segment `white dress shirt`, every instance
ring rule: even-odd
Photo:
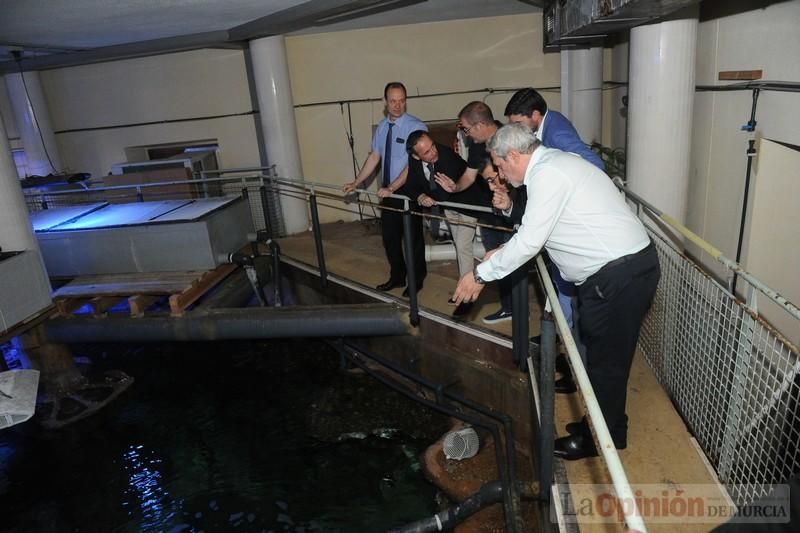
[[[544,247],[561,273],[564,279],[579,285],[609,262],[620,257],[640,251],[649,244],[649,238],[641,222],[634,214],[608,176],[596,167],[574,154],[540,146],[533,153],[526,170],[524,182],[527,187],[528,200],[519,230],[505,245],[488,260],[477,266],[477,274],[486,281],[502,279],[532,258]]]

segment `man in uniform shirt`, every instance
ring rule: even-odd
[[[501,279],[535,256],[544,246],[564,279],[577,285],[581,335],[587,349],[587,371],[598,402],[616,447],[623,450],[627,445],[627,419],[625,412],[627,381],[642,321],[655,293],[660,273],[657,254],[642,223],[632,212],[606,174],[576,155],[542,146],[528,127],[519,123],[502,127],[488,143],[492,158],[499,171],[515,186],[526,183],[529,198],[518,233],[507,243],[460,280],[453,298],[458,302],[476,300],[486,281]],[[567,426],[571,435],[556,439],[555,455],[570,460],[597,455],[597,451],[587,425],[578,423]]]
[[[404,206],[402,200],[388,197],[394,194],[405,194],[403,187],[406,181],[408,157],[405,148],[407,136],[412,132],[418,130],[427,130],[427,126],[417,118],[406,113],[406,89],[401,82],[390,82],[384,88],[384,99],[387,116],[379,123],[373,138],[371,151],[354,181],[346,183],[343,187],[343,192],[350,193],[371,176],[382,161],[382,185],[378,191],[382,206],[402,210]],[[406,285],[406,265],[404,260],[402,240],[403,236],[402,213],[389,209],[381,209],[382,236],[384,248],[390,267],[389,281],[377,285],[376,289],[386,291]],[[417,290],[421,289],[427,272],[424,254],[424,241],[421,216],[412,216],[412,247],[414,251],[414,268]],[[407,287],[403,295],[408,296]]]

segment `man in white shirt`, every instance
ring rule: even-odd
[[[616,448],[623,449],[627,446],[627,420],[625,409],[627,381],[642,321],[654,295],[660,274],[657,254],[641,222],[632,212],[606,174],[577,155],[541,146],[529,128],[518,123],[502,127],[490,140],[487,147],[498,170],[515,186],[526,184],[528,192],[528,201],[519,230],[506,245],[486,257],[474,270],[461,278],[453,298],[457,302],[476,300],[485,282],[499,279],[511,273],[545,248],[565,280],[577,285],[582,337],[587,349],[587,371]],[[571,435],[556,440],[555,455],[570,460],[597,455],[587,424],[572,424],[567,427]]]

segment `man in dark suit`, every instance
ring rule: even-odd
[[[426,131],[421,130],[410,133],[406,142],[406,149],[409,155],[409,170],[405,187],[406,195],[420,205],[429,208],[442,201],[491,207],[491,193],[483,180],[477,180],[459,193],[450,193],[437,183],[437,175],[440,179],[450,179],[460,177],[467,168],[467,163],[449,147],[435,142]],[[480,213],[466,209],[454,209],[448,208],[445,212],[451,221],[450,226],[459,259],[459,276],[471,271],[474,266],[474,259],[472,246],[475,233],[475,223]],[[453,311],[453,317],[461,317],[469,313],[473,303],[464,303]]]

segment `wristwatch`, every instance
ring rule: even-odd
[[[486,282],[487,281],[480,277],[479,273],[478,275],[477,267],[475,267],[473,271],[473,275],[476,283],[483,285],[486,283]]]

